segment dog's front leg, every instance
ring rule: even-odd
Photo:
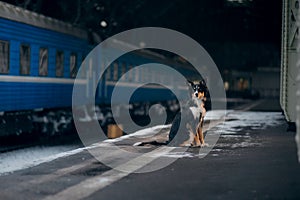
[[[194,133],[194,143],[193,141],[194,145],[194,146],[198,147],[202,145],[201,144],[200,138],[197,130],[195,135]]]
[[[200,119],[200,122],[197,128],[197,133],[200,143],[201,146],[205,146],[206,145],[204,139],[203,128],[204,120],[202,116]]]

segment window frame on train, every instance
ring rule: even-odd
[[[113,75],[112,80],[114,81],[118,81],[119,75],[118,77],[119,71],[119,66],[118,62],[114,62],[113,65]]]
[[[133,76],[134,77],[133,72],[132,68],[133,69],[134,68],[133,64],[130,63],[128,66],[128,82],[133,82],[133,78],[134,80]]]
[[[10,45],[9,41],[1,40],[0,41],[0,74],[8,74],[9,72],[9,57]]]
[[[70,57],[70,67],[69,65],[70,69],[70,76],[71,78],[75,78],[77,74],[77,60],[78,56],[77,53],[73,52],[71,52]]]
[[[20,63],[20,75],[30,75],[31,55],[31,48],[29,44],[24,43],[20,45],[20,55],[19,59]]]
[[[44,47],[40,47],[39,50],[39,63],[38,67],[39,71],[39,76],[48,76],[49,57],[49,52],[48,48]]]
[[[64,51],[60,50],[56,50],[56,52],[55,67],[56,67],[55,70],[56,77],[63,77],[64,75]]]
[[[121,62],[121,70],[120,77],[122,81],[127,81],[127,76],[122,76],[126,73],[126,69],[127,67],[126,62]]]
[[[134,73],[134,82],[139,82],[140,80],[140,72],[141,74],[140,68],[135,68],[134,71],[135,75]]]
[[[109,81],[111,80],[111,69],[110,65],[107,69],[106,67],[105,74],[106,80]],[[106,64],[107,64],[107,63],[106,62]]]

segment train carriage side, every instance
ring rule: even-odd
[[[154,69],[137,68],[135,67],[145,64],[158,63],[167,65],[165,62],[166,58],[160,58],[155,55],[151,55],[152,52],[132,52],[119,57],[118,59],[113,61],[110,65],[105,71],[98,86],[96,98],[96,103],[111,104],[111,97],[116,83],[118,82],[118,86],[121,87],[119,98],[113,102],[120,103],[130,103],[122,100],[122,93],[127,94],[133,88],[137,89],[131,99],[131,103],[152,103],[163,102],[175,99],[174,95],[166,88],[152,83],[158,83],[158,80],[162,81],[165,85],[173,86],[173,81],[171,76],[163,71],[153,68]],[[108,54],[112,54],[117,50],[107,49],[103,50],[101,58],[98,62],[102,71],[108,64],[105,58],[111,56]],[[142,87],[139,86],[141,82],[144,82],[151,83]]]
[[[27,110],[39,108],[53,108],[71,106],[71,101],[72,89],[77,70],[84,57],[89,50],[87,40],[63,33],[34,26],[20,22],[2,18],[0,18],[0,44],[1,52],[0,81],[0,111],[7,111]],[[86,81],[82,80],[83,85]]]

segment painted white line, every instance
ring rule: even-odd
[[[110,170],[98,176],[93,177],[83,181],[64,190],[54,195],[49,196],[44,199],[45,200],[59,199],[62,200],[70,200],[68,199],[77,200],[82,199],[91,195],[97,191],[123,178],[150,163],[161,156],[170,152],[176,148],[166,147],[160,147],[148,153],[146,153],[127,162],[119,166],[115,169]]]
[[[173,152],[178,148],[172,147],[161,147],[151,152],[135,158],[125,163],[120,165],[116,168],[108,171],[102,174],[91,179],[88,179],[62,191],[52,196],[47,196],[46,199],[66,199],[70,198],[75,199],[80,199],[89,196],[95,192],[102,189],[107,186],[117,181],[143,167],[150,163],[156,159],[167,156],[168,157],[177,156],[183,157],[182,152]],[[40,176],[30,181],[26,182],[27,185],[44,183],[48,181],[52,181],[55,179],[68,174],[82,168],[87,167],[95,160],[93,159],[89,159],[82,163],[77,164],[70,167],[63,168],[56,171],[51,174]],[[115,151],[110,151],[114,148],[118,148],[118,147],[106,142],[100,142],[102,143],[95,144],[86,148],[82,148],[71,151],[60,155],[66,156],[75,154],[83,151],[87,149],[94,149],[100,153],[103,156],[102,159],[108,158],[109,159],[119,155],[120,153]],[[220,124],[221,121],[217,120],[210,123],[204,126],[205,131]],[[83,190],[79,188],[84,188],[84,193]],[[118,155],[114,155],[113,152]],[[76,198],[73,195],[75,194]]]
[[[57,194],[45,197],[46,200],[49,199],[81,199],[89,196],[111,184],[117,181],[142,168],[155,160],[165,156],[170,157],[192,157],[192,155],[187,154],[183,156],[182,152],[174,152],[179,148],[171,147],[160,147],[151,152],[138,157],[132,159],[125,163],[118,166],[117,168],[107,171],[100,175],[85,180],[77,184],[63,190]],[[93,162],[93,158],[82,163],[58,170],[49,175],[44,175],[37,179],[24,183],[24,184],[28,184],[32,187],[30,184],[39,184],[56,178],[67,174],[82,168],[86,167]],[[88,147],[94,149],[98,148],[99,153],[105,155],[109,158],[110,157],[115,157],[110,154],[112,148],[118,148],[115,146],[113,146],[109,143],[101,143],[97,144],[94,144],[93,147]],[[219,124],[219,121],[214,121],[212,125],[208,128],[208,123],[206,127],[207,129],[211,128]],[[246,142],[237,145],[247,146],[252,145],[258,145],[255,143],[244,143]],[[234,115],[234,112],[230,113]],[[237,112],[240,113],[240,111]]]
[[[163,156],[166,156],[177,147],[159,147],[159,148],[132,159],[125,163],[120,165],[114,169],[110,170],[92,178],[87,179],[60,192],[54,195],[45,197],[45,200],[54,199],[63,199],[61,200],[70,199],[81,199],[87,197],[113,183],[125,177],[139,169],[140,169],[155,160]],[[213,127],[218,125],[220,123],[218,119],[212,123],[209,127],[205,127],[206,130]],[[108,145],[110,147],[109,143],[99,143],[98,146],[103,146],[105,149],[105,145]],[[73,170],[73,168],[58,171],[63,171],[67,173]],[[108,153],[108,157],[112,156]],[[95,147],[98,145],[94,145]],[[77,166],[82,167],[84,166]]]
[[[92,164],[92,163],[98,161],[92,157],[91,159],[85,160],[81,163],[76,164],[69,167],[59,169],[50,174],[43,175],[35,178],[27,182],[24,182],[24,185],[33,184],[40,184],[46,182],[51,181],[58,178],[76,171],[77,170],[87,167]],[[110,144],[105,144],[98,143],[100,144],[95,144],[90,148],[93,148],[100,147],[99,152],[103,152],[101,153],[103,154],[101,158],[104,159],[116,156],[117,153],[120,153],[116,151],[110,151],[109,153],[105,153],[109,150],[106,149],[110,149],[109,146],[112,148],[116,148],[118,147],[110,146]],[[85,148],[81,148],[80,151],[83,151],[84,149]],[[77,151],[78,153],[80,152],[78,151]],[[67,154],[70,155],[72,154]]]
[[[60,192],[54,195],[45,197],[45,200],[52,199],[81,199],[87,197],[113,183],[144,167],[148,164],[157,159],[161,157],[166,156],[172,151],[176,149],[176,147],[160,147],[150,152],[137,157],[132,159],[125,163],[120,165],[114,169],[110,170],[92,178],[87,179]],[[130,138],[132,136],[140,135],[142,133],[138,132],[128,136],[122,137],[117,140],[109,140],[96,144],[88,148],[93,149],[98,147],[102,147],[104,149],[100,149],[100,153],[104,151],[107,158],[112,157],[111,152],[115,151],[105,151],[105,149],[118,148],[110,145],[110,143]],[[56,174],[51,177],[46,176],[45,178],[41,178],[40,180],[32,181],[34,183],[52,180],[58,177],[87,166],[88,163],[84,164],[79,164],[76,166],[58,170]],[[206,131],[207,130],[219,124],[220,120],[212,122],[210,126],[205,126]],[[155,131],[157,129],[165,128],[171,126],[169,125],[165,126],[159,126],[150,128],[145,132],[149,132],[149,130]]]
[[[70,167],[60,169],[50,174],[48,174],[41,176],[35,178],[27,182],[22,182],[21,184],[25,186],[25,185],[32,184],[39,184],[47,182],[52,181],[67,174],[69,174],[75,171],[85,167],[91,164],[93,160],[93,159],[86,161],[83,163],[77,164]]]

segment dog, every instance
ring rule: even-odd
[[[207,145],[204,140],[203,127],[204,122],[204,118],[206,114],[206,107],[205,103],[209,96],[208,89],[204,80],[200,80],[202,81],[196,82],[188,81],[188,83],[190,94],[189,100],[187,101],[176,115],[172,123],[171,128],[169,132],[167,141],[163,142],[154,141],[140,142],[135,143],[133,146],[156,145],[182,146],[202,147]]]
[[[200,147],[207,146],[204,140],[203,127],[204,122],[204,118],[206,114],[206,110],[205,103],[207,100],[208,94],[208,90],[205,81],[201,80],[202,81],[196,82],[188,81],[190,93],[191,93],[191,99],[187,101],[187,102],[181,110],[175,117],[172,124],[169,134],[168,144],[172,144],[172,146],[187,146]]]

